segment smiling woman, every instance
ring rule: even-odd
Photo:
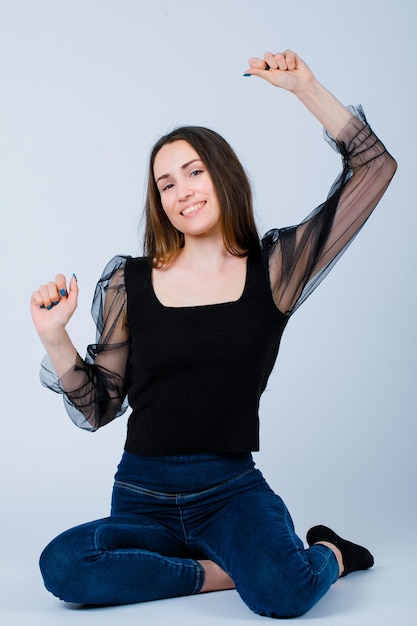
[[[164,190],[167,182],[172,185],[173,181],[167,180],[171,168],[177,168],[177,173],[186,174],[182,168],[190,160],[202,165],[201,174],[209,175],[214,194],[212,201],[217,203],[221,219],[222,233],[225,249],[233,255],[246,255],[248,250],[255,248],[260,244],[253,213],[251,188],[245,172],[238,158],[232,148],[222,137],[212,130],[201,127],[192,126],[179,128],[164,136],[155,144],[150,157],[146,210],[145,254],[153,259],[156,267],[166,265],[184,245],[184,235],[181,226],[177,229],[166,215],[164,205],[167,194]],[[199,177],[200,168],[193,167],[191,162],[187,173],[190,178]],[[178,153],[180,146],[185,152],[182,163]],[[165,184],[161,187],[161,175]]]
[[[63,275],[36,290],[31,299],[32,318],[49,356],[43,363],[42,383],[63,394],[69,414],[77,425],[93,432],[113,419],[131,407],[124,452],[115,478],[110,516],[70,529],[53,540],[42,553],[40,564],[46,587],[62,600],[86,604],[124,604],[235,587],[247,606],[258,614],[274,617],[295,617],[308,611],[340,576],[372,567],[374,558],[367,549],[342,538],[326,526],[315,526],[307,533],[307,549],[295,532],[291,517],[281,498],[270,489],[251,457],[259,447],[259,403],[276,360],[283,331],[291,317],[337,261],[375,208],[395,172],[396,164],[368,124],[361,108],[347,109],[318,82],[306,64],[292,50],[281,53],[266,53],[263,59],[251,59],[246,75],[256,75],[273,85],[293,92],[326,128],[329,141],[343,157],[343,169],[326,200],[297,226],[271,230],[259,239],[253,216],[251,190],[242,166],[228,143],[213,131],[199,127],[182,127],[159,139],[151,153],[146,208],[145,256],[137,258],[115,256],[106,267],[94,293],[93,314],[97,323],[97,338],[83,361],[68,336],[66,326],[77,306],[78,287],[74,276],[68,285]]]

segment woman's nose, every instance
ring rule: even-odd
[[[183,180],[185,181],[178,182],[177,185],[177,190],[179,200],[186,199],[189,197],[193,194],[193,190],[191,185],[190,185],[189,181]]]

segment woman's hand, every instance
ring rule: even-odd
[[[37,331],[40,336],[47,334],[49,332],[55,332],[64,329],[66,325],[72,316],[77,306],[78,290],[77,280],[74,275],[70,280],[68,288],[66,278],[63,274],[58,274],[55,280],[40,286],[38,290],[33,293],[30,302],[32,318]]]
[[[266,52],[263,59],[255,58],[251,58],[249,61],[250,68],[244,74],[258,76],[268,81],[273,85],[287,90],[296,93],[300,92],[310,83],[314,81],[314,75],[302,59],[294,52],[290,50],[274,54],[270,52]]]
[[[249,60],[250,67],[244,74],[258,76],[268,81],[273,85],[287,90],[295,94],[298,98],[327,130],[336,139],[339,133],[351,118],[353,114],[339,102],[315,77],[309,68],[297,54],[289,49],[281,53],[274,54],[266,52],[263,59],[253,58]]]

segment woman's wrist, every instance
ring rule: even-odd
[[[311,112],[333,137],[336,137],[352,116],[352,113],[330,92],[314,77],[310,81],[306,82],[302,87],[297,89],[293,92],[304,105]]]
[[[67,343],[69,339],[65,326],[59,326],[57,327],[49,328],[38,332],[39,337],[46,349],[48,347],[56,346]]]
[[[39,334],[39,336],[50,359],[59,377],[68,370],[76,363],[77,357],[77,352],[71,340],[64,327],[59,327],[55,329],[50,329]]]

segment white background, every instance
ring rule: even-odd
[[[301,537],[311,524],[324,523],[370,547],[376,555],[374,571],[342,580],[305,619],[331,620],[332,625],[358,623],[415,624],[417,609],[414,593],[416,548],[416,334],[415,325],[416,211],[415,207],[416,81],[416,4],[410,0],[299,0],[293,3],[279,0],[142,1],[131,0],[0,0],[0,201],[2,224],[0,235],[2,308],[1,437],[1,563],[0,608],[9,623],[83,623],[118,619],[122,623],[152,622],[199,623],[259,622],[232,592],[100,611],[71,611],[43,590],[37,567],[38,554],[47,542],[66,527],[107,515],[113,475],[124,444],[125,417],[92,436],[72,426],[59,397],[39,386],[38,371],[43,349],[31,324],[28,302],[33,290],[59,272],[77,274],[81,291],[79,308],[69,328],[80,353],[95,337],[89,309],[95,283],[106,262],[116,253],[140,254],[139,228],[148,153],[155,139],[181,123],[211,126],[228,139],[244,163],[253,184],[259,231],[298,222],[323,199],[341,166],[338,156],[322,142],[320,126],[293,96],[255,78],[242,78],[249,57],[289,48],[297,50],[322,82],[345,103],[362,103],[372,126],[399,162],[399,173],[366,227],[317,292],[294,316],[284,336],[280,357],[262,402],[261,452],[255,458],[271,484],[286,499]]]

